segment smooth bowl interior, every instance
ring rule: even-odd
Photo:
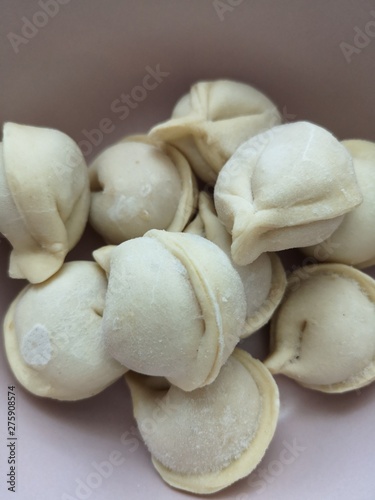
[[[239,0],[182,1],[162,0],[81,0],[77,2],[64,0],[2,2],[0,20],[1,38],[0,51],[1,71],[0,120],[58,128],[77,140],[89,163],[104,147],[126,135],[143,132],[168,117],[176,101],[198,80],[229,78],[254,85],[276,102],[286,121],[307,120],[326,127],[340,139],[360,138],[375,141],[374,114],[375,5],[370,1],[313,2],[306,0],[254,0],[250,2]],[[132,415],[129,392],[122,380],[93,398],[75,403],[65,403],[41,399],[28,394],[15,380],[7,364],[1,343],[0,378],[1,383],[0,432],[3,449],[0,458],[0,497],[5,499],[7,492],[6,475],[9,471],[7,447],[7,386],[16,386],[17,494],[18,499],[59,500],[91,498],[96,500],[193,498],[187,494],[169,488],[159,477],[142,442]],[[375,385],[345,395],[331,396],[303,389],[280,375],[277,379],[281,395],[281,413],[275,437],[262,462],[250,476],[210,498],[245,500],[261,497],[270,500],[331,498],[369,500],[375,493],[373,419],[375,408]],[[8,279],[7,273],[9,246],[3,237],[0,241],[0,315],[2,319],[10,302],[26,282]],[[104,243],[89,227],[82,241],[68,256],[68,260],[91,259],[91,251]],[[265,328],[241,345],[255,356],[263,358],[267,352],[268,332]],[[283,256],[288,271],[304,259],[298,252],[285,252]],[[366,271],[375,277],[373,268]]]

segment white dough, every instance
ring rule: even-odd
[[[132,370],[149,375],[166,377],[170,382],[186,391],[190,391],[212,382],[238,342],[244,327],[246,312],[246,303],[243,286],[239,276],[232,266],[227,256],[217,246],[201,237],[189,234],[151,230],[144,237],[126,241],[97,260],[104,263],[105,256],[110,263],[104,264],[109,276],[109,282],[103,321],[103,330],[108,352],[116,359]]]
[[[281,117],[275,105],[262,93],[249,85],[229,80],[198,82],[192,86],[189,93],[180,99],[173,110],[171,119],[154,127],[150,132],[150,136],[167,142],[177,147],[185,155],[197,176],[207,183],[214,184],[218,173],[228,159],[242,142],[259,133],[281,123]]]
[[[343,392],[359,388],[375,380],[375,281],[367,275],[351,267],[341,264],[323,264],[303,267],[291,275],[286,296],[271,323],[272,352],[265,363],[272,372],[285,374],[305,386],[325,392]]]
[[[187,161],[175,148],[154,142],[143,136],[130,137],[108,148],[98,156],[90,167],[91,195],[90,223],[103,237],[109,243],[118,244],[129,239],[141,236],[151,229],[166,229],[172,231],[181,231],[187,223],[196,205],[196,193],[195,180]]]
[[[159,383],[155,386],[152,378],[129,372],[126,376],[131,391],[134,408],[134,414],[141,434],[152,456],[153,464],[163,479],[170,485],[183,490],[206,494],[221,490],[250,473],[261,460],[273,436],[278,418],[279,404],[278,389],[271,375],[261,362],[254,359],[244,351],[236,349],[221,370],[217,378],[212,384],[188,393],[174,386],[168,387]]]
[[[88,217],[90,197],[87,167],[81,151],[75,142],[65,134],[56,130],[16,124],[7,122],[3,127],[3,142],[0,148],[0,231],[9,241],[13,248],[10,258],[9,275],[13,278],[25,278],[34,283],[42,282],[54,274],[61,266],[68,251],[74,247],[83,233]]]
[[[367,267],[375,264],[375,143],[362,140],[347,140],[342,142],[354,160],[354,168],[360,189],[363,196],[363,203],[345,215],[342,223],[324,243],[301,249],[304,253],[315,258],[319,261],[336,262],[355,266],[361,268]]]
[[[231,260],[233,266],[239,274],[244,287],[247,304],[247,315],[245,327],[240,338],[244,338],[252,334],[268,322],[281,300],[286,286],[286,275],[279,257],[272,253],[263,253],[254,262],[246,266],[238,266]],[[201,192],[199,196],[199,211],[196,217],[184,231],[205,237],[217,245],[231,258],[231,237],[217,217],[212,198],[206,192]]]
[[[351,157],[346,149],[326,130],[316,125],[306,122],[297,122],[276,127],[245,142],[229,160],[219,174],[214,193],[215,206],[219,217],[231,234],[233,242],[231,249],[233,260],[240,265],[245,265],[254,261],[261,253],[311,245],[328,238],[343,220],[343,215],[351,210],[362,202],[362,198],[355,175]]]
[[[102,318],[107,282],[105,275],[100,267],[94,262],[76,262],[66,263],[52,278],[42,284],[30,285],[24,289],[10,306],[4,322],[5,343],[7,358],[13,372],[20,383],[29,391],[37,395],[64,400],[76,400],[95,395],[119,378],[127,369],[118,363],[106,353],[101,335]]]

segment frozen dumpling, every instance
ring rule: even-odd
[[[237,266],[232,260],[232,264],[239,274],[244,286],[247,305],[247,315],[245,328],[240,338],[247,337],[268,322],[281,300],[286,286],[286,275],[279,257],[274,253],[263,253],[254,262],[246,266]],[[217,216],[211,196],[205,192],[201,192],[199,196],[199,213],[184,231],[205,237],[220,247],[230,257],[231,237]]]
[[[149,375],[166,377],[170,382],[184,390],[190,391],[212,382],[238,342],[243,331],[246,317],[246,303],[244,290],[240,277],[223,251],[211,242],[196,235],[155,230],[151,230],[143,237],[127,241],[100,256],[98,260],[108,273],[109,281],[103,320],[103,332],[108,352],[117,360],[132,370]],[[105,254],[110,261],[104,264]]]
[[[261,460],[274,434],[278,418],[279,406],[279,396],[277,387],[270,373],[260,361],[254,359],[244,351],[236,349],[221,370],[217,378],[212,384],[188,393],[176,387],[154,382],[152,377],[146,377],[129,371],[125,377],[130,388],[134,407],[134,414],[141,434],[152,456],[153,464],[163,479],[173,487],[195,493],[206,494],[220,490],[249,474]]]
[[[177,103],[172,113],[171,119],[154,127],[150,132],[150,136],[163,140],[178,147],[187,158],[197,176],[207,183],[214,184],[218,173],[228,159],[242,142],[259,133],[281,123],[281,117],[276,107],[271,100],[258,90],[246,84],[228,80],[198,82],[192,86],[189,93],[183,96]]]
[[[326,241],[310,247],[306,247],[301,250],[306,254],[312,256],[319,261],[343,263],[361,268],[367,267],[375,264],[375,143],[362,140],[346,140],[341,142],[352,156],[354,163],[354,169],[363,198],[363,203],[345,215],[343,221],[338,228]]]
[[[215,205],[219,218],[231,234],[233,242],[231,249],[233,260],[240,265],[250,264],[263,252],[308,246],[328,238],[343,220],[343,215],[361,203],[362,197],[355,176],[352,159],[346,148],[325,129],[308,122],[297,122],[276,127],[245,142],[230,159],[220,173],[215,188],[214,197]]]
[[[108,243],[119,244],[126,240],[141,236],[150,229],[165,229],[171,231],[182,231],[191,217],[196,205],[196,182],[186,159],[176,148],[156,142],[142,136],[135,136],[111,146],[99,155],[90,167],[91,197],[90,223],[103,237]]]
[[[42,282],[54,274],[61,266],[68,251],[73,248],[80,238],[87,222],[89,210],[90,196],[87,166],[78,145],[67,135],[57,130],[9,123],[5,123],[3,131],[3,142],[0,146],[0,231],[9,241],[13,248],[10,258],[9,275],[13,278],[25,278],[33,283]]]
[[[104,389],[128,370],[107,354],[102,339],[102,319],[107,283],[105,273],[95,262],[77,261],[65,264],[53,277],[41,284],[29,285],[19,294],[10,307],[4,320],[4,330],[6,354],[11,368],[18,381],[29,391],[37,395],[63,400],[76,400],[93,396]]]
[[[302,268],[296,271],[290,276],[288,288],[284,299],[271,322],[271,354],[265,363],[272,373],[280,373],[292,378],[304,386],[324,392],[339,393],[359,388],[375,380],[375,280],[358,270],[342,264],[321,264]]]

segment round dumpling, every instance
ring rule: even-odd
[[[170,382],[184,390],[190,391],[212,382],[238,342],[244,329],[246,314],[246,300],[242,282],[225,253],[213,243],[201,237],[190,234],[151,230],[143,237],[127,241],[109,251],[104,247],[104,254],[96,253],[96,258],[107,270],[109,282],[103,321],[103,331],[108,353],[129,369],[149,375],[166,377]]]
[[[196,205],[196,182],[187,161],[180,152],[171,146],[163,145],[142,136],[131,137],[108,148],[98,156],[90,167],[91,196],[90,223],[108,243],[118,244],[132,238],[139,237],[151,229],[165,229],[171,231],[182,231],[188,222]]]
[[[359,388],[368,384],[375,380],[375,281],[367,275],[349,266],[341,264],[323,264],[311,266],[306,266],[294,272],[290,277],[287,291],[284,299],[271,322],[271,354],[265,363],[272,373],[280,373],[292,378],[304,386],[324,392],[339,393]]]
[[[188,393],[176,387],[166,385],[157,380],[130,372],[125,377],[130,388],[134,407],[134,414],[141,434],[151,454],[154,466],[164,480],[173,487],[195,493],[206,494],[218,491],[249,474],[261,460],[274,434],[278,418],[279,406],[279,396],[277,387],[269,372],[261,362],[254,359],[244,351],[236,349],[221,370],[217,378],[212,384]]]
[[[232,244],[231,251],[233,259],[239,266],[251,263],[262,253],[312,245],[329,237],[338,227],[343,220],[343,215],[351,210],[362,202],[362,197],[355,175],[352,158],[344,146],[331,134],[326,130],[309,122],[297,122],[276,127],[245,142],[229,160],[219,174],[214,193],[215,205],[219,218],[232,235]]]
[[[102,340],[102,319],[107,283],[105,273],[95,262],[77,261],[65,264],[53,277],[43,283],[27,286],[14,301],[7,312],[4,323],[4,334],[7,359],[16,378],[26,389],[36,395],[63,400],[76,400],[93,396],[104,389],[124,374],[128,370],[108,355]]]

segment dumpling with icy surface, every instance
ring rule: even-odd
[[[245,142],[229,160],[219,174],[214,193],[215,206],[220,219],[232,235],[231,253],[234,261],[241,266],[251,263],[262,253],[312,245],[326,239],[339,227],[344,215],[362,202],[362,197],[355,174],[351,156],[347,150],[333,135],[323,128],[308,122],[298,122],[278,126]]]
[[[187,160],[176,148],[150,139],[144,136],[131,136],[108,148],[99,155],[89,168],[91,189],[90,223],[108,243],[119,244],[129,239],[142,236],[150,229],[163,229],[171,231],[182,231],[188,222],[196,205],[196,181]]]
[[[108,273],[109,282],[103,321],[103,332],[108,351],[113,357],[129,369],[149,375],[166,377],[170,382],[184,390],[190,391],[213,382],[239,340],[244,328],[246,316],[246,302],[244,288],[240,278],[226,254],[214,244],[202,237],[190,234],[151,230],[142,237],[127,241],[109,251],[107,247],[95,252],[95,256]]]
[[[153,463],[163,480],[175,488],[201,494],[206,494],[221,490],[250,473],[261,460],[274,434],[278,418],[279,408],[279,395],[277,386],[267,368],[244,351],[236,349],[221,370],[217,378],[212,384],[188,393],[168,384],[156,384],[152,378],[129,372],[125,377],[130,388],[134,407],[134,414],[141,434],[152,456]]]
[[[107,283],[105,273],[96,263],[87,261],[76,261],[64,264],[60,270],[46,282],[27,286],[12,303],[6,315],[4,323],[4,336],[7,359],[16,378],[26,389],[36,395],[63,400],[76,400],[93,396],[104,389],[128,370],[107,354],[102,338],[102,319]]]

